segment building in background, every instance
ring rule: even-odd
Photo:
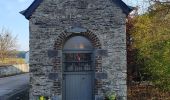
[[[28,50],[25,54],[25,61],[28,65],[29,63],[29,52]]]

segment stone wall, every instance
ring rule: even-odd
[[[36,100],[36,96],[37,97],[41,95],[50,97],[55,96],[59,99],[56,100],[61,100],[62,96],[62,84],[61,80],[55,81],[48,79],[48,74],[55,71],[61,74],[61,70],[57,70],[56,71],[56,66],[61,69],[62,65],[61,61],[61,57],[58,57],[55,62],[57,63],[55,67],[53,63],[54,61],[48,57],[48,50],[59,49],[56,45],[58,42],[57,38],[60,38],[61,34],[71,34],[66,31],[76,27],[82,27],[92,34],[94,34],[99,40],[101,45],[101,49],[108,50],[108,56],[100,58],[101,70],[98,72],[103,72],[108,74],[108,79],[96,80],[96,89],[95,93],[96,99],[99,98],[102,100],[105,95],[114,92],[116,93],[118,100],[127,100],[126,71],[126,35],[125,31],[126,15],[122,12],[121,8],[116,5],[112,0],[88,0],[84,1],[80,0],[44,0],[36,10],[33,14],[30,19],[30,63],[31,79],[30,100]],[[77,35],[82,35],[82,33],[78,33]]]
[[[2,77],[12,75],[23,73],[29,72],[29,65],[25,64],[21,64],[17,65],[8,65],[0,66],[0,77]]]

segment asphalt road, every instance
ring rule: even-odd
[[[0,98],[6,98],[16,94],[18,92],[23,90],[24,89],[28,88],[29,84],[29,74],[27,73],[28,74],[24,74],[13,76],[2,78],[0,78]]]

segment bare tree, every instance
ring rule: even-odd
[[[147,0],[151,2],[155,2],[166,3],[170,3],[170,1],[168,0]]]
[[[11,33],[8,29],[4,28],[2,28],[0,32],[0,60],[2,61],[6,58],[11,57],[9,56],[13,55],[13,50],[14,52],[17,48],[17,40],[16,42],[17,38],[16,35],[14,38]]]
[[[159,11],[163,11],[166,10],[167,12],[165,14],[167,13],[168,14],[170,10],[170,0],[123,0],[126,1],[129,5],[136,6],[138,9],[138,13],[142,14],[148,11],[154,10],[155,9],[155,5],[153,4],[161,5],[162,6],[160,10],[159,8]]]

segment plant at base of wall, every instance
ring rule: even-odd
[[[113,92],[108,94],[107,94],[105,98],[105,100],[116,100],[116,96],[115,92]]]
[[[39,100],[49,100],[49,98],[44,96],[41,96],[40,95]]]

